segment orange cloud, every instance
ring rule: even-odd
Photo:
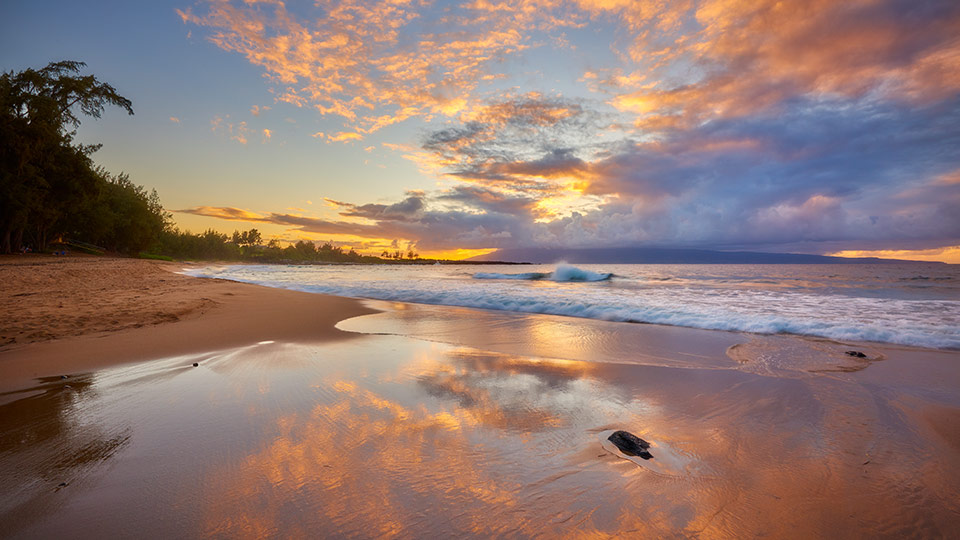
[[[562,30],[596,20],[620,28],[610,42],[629,68],[587,70],[583,79],[591,89],[611,92],[610,105],[639,117],[636,125],[648,129],[662,129],[694,124],[706,118],[736,116],[767,108],[798,95],[858,97],[872,92],[900,99],[922,101],[944,98],[960,88],[960,9],[941,9],[942,13],[914,13],[908,6],[873,0],[785,2],[777,0],[717,0],[664,2],[657,0],[523,0],[512,2],[478,0],[450,6],[440,14],[413,0],[369,4],[360,0],[317,2],[324,15],[312,20],[289,13],[282,2],[209,2],[205,13],[177,10],[183,21],[212,29],[209,40],[221,48],[241,54],[260,67],[279,89],[277,100],[342,117],[353,132],[368,133],[415,116],[471,114],[482,84],[505,75],[496,71],[499,62],[535,46],[533,32],[543,32],[560,49],[572,48]],[[688,74],[678,78],[678,68]]]
[[[953,37],[960,34],[960,10],[945,10],[941,17],[916,17],[901,5],[872,1],[836,2],[829,0],[787,3],[772,0],[707,0],[697,5],[692,18],[701,28],[697,33],[675,34],[655,31],[674,27],[670,24],[637,34],[630,54],[636,64],[647,68],[637,81],[621,81],[637,87],[646,85],[652,74],[685,63],[698,75],[690,80],[640,88],[635,91],[615,94],[609,102],[619,110],[639,114],[638,126],[650,129],[691,125],[712,117],[739,116],[774,106],[798,95],[860,97],[871,93],[908,101],[929,101],[941,99],[960,90],[960,42]],[[673,5],[648,6],[646,24],[681,17]],[[634,10],[626,5],[590,5],[586,8],[629,14]],[[652,35],[669,45],[664,50],[653,50]]]
[[[352,0],[338,3],[318,2],[325,13],[316,19],[299,19],[288,11],[282,3],[236,6],[228,2],[210,2],[205,14],[197,14],[190,10],[177,10],[183,22],[214,29],[208,39],[222,49],[242,54],[253,64],[262,67],[271,81],[279,87],[278,101],[314,108],[321,113],[341,116],[356,132],[369,133],[416,115],[435,113],[451,115],[467,109],[480,80],[490,74],[497,61],[525,49],[526,38],[516,22],[509,19],[488,19],[478,26],[478,21],[465,13],[445,17],[440,32],[417,34],[401,42],[400,37],[412,21],[420,19],[419,4],[405,0],[386,3],[374,3]]]
[[[260,221],[266,221],[266,216],[238,208],[226,207],[199,206],[194,208],[178,210],[174,212],[191,214],[211,217],[228,220],[249,221],[259,222]]]
[[[327,136],[327,140],[333,142],[346,142],[356,140],[362,140],[363,136],[361,134],[354,132],[341,132],[334,135]]]

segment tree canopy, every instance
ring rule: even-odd
[[[134,252],[158,237],[168,218],[160,205],[155,193],[149,194],[125,175],[114,176],[94,165],[90,157],[100,146],[75,144],[73,139],[80,124],[80,116],[99,118],[107,106],[117,106],[133,115],[132,102],[119,94],[113,86],[100,81],[94,75],[79,75],[85,63],[74,61],[52,62],[43,68],[0,74],[0,252],[7,253],[26,245],[42,251],[54,237],[65,235],[120,251]]]

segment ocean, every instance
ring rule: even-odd
[[[960,349],[960,265],[906,263],[851,265],[562,265],[223,265],[185,269],[187,275],[224,279],[309,292],[368,299],[528,313],[537,313],[622,322],[659,324],[706,329],[772,334],[793,334],[847,341],[868,341],[942,349]]]

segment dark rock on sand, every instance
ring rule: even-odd
[[[607,438],[611,442],[622,452],[627,455],[640,457],[643,459],[648,460],[653,458],[652,454],[648,451],[650,443],[626,431],[618,430]]]
[[[198,367],[199,365],[199,364],[195,362],[196,363],[191,364],[194,366],[192,367]]]
[[[868,356],[864,353],[859,351],[846,351],[846,355],[853,357],[861,358],[865,358]]]

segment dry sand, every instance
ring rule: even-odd
[[[373,312],[353,299],[274,289],[222,280],[199,279],[175,273],[190,264],[133,259],[76,256],[60,257],[36,255],[0,257],[0,352],[0,393],[26,387],[36,378],[84,372],[126,362],[239,346],[266,340],[314,341],[349,337],[333,327],[342,319]]]

